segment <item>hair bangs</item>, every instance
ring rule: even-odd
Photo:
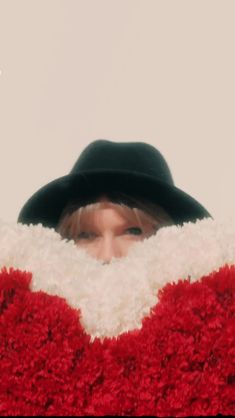
[[[70,202],[66,207],[62,214],[59,222],[56,231],[60,233],[63,238],[74,239],[81,233],[81,227],[85,215],[94,213],[97,209],[101,209],[108,206],[115,207],[119,214],[123,216],[128,222],[136,222],[138,226],[142,228],[144,223],[152,224],[153,230],[157,231],[161,226],[173,224],[173,220],[161,206],[155,204],[147,203],[136,199],[128,200],[125,204],[125,199],[119,198],[110,199],[106,196],[102,196],[99,200],[79,207],[75,202]]]

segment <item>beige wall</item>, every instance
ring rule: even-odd
[[[195,197],[217,218],[233,214],[235,210],[234,182],[235,172],[234,156],[235,146],[235,23],[235,0],[18,0],[0,0],[0,173],[1,203],[0,218],[9,221],[15,221],[25,201],[40,187],[52,180],[68,173],[83,148],[91,141],[102,138],[118,141],[144,141],[153,144],[164,154],[171,168],[176,185]]]

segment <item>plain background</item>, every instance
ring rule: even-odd
[[[20,210],[28,198],[40,188],[54,179],[68,174],[83,149],[95,139],[106,139],[129,142],[141,141],[150,143],[161,151],[170,166],[176,185],[197,199],[217,219],[235,213],[234,183],[235,171],[234,157],[235,141],[235,0],[25,0],[0,0],[0,173],[1,203],[0,218],[9,221],[16,221]]]

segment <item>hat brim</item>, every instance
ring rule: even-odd
[[[142,197],[162,206],[173,219],[176,224],[182,224],[185,222],[191,222],[208,217],[212,217],[206,209],[197,201],[189,195],[175,186],[166,184],[165,182],[158,181],[153,177],[123,170],[102,170],[98,171],[89,171],[77,174],[70,174],[56,179],[42,187],[30,197],[21,210],[17,221],[24,224],[41,224],[47,227],[56,228],[63,210],[69,201],[78,198],[85,202],[101,194],[116,191],[122,192],[126,194]]]

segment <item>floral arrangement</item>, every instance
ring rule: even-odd
[[[208,218],[197,222],[162,228],[155,236],[134,245],[126,258],[113,260],[112,264],[104,265],[91,257],[71,241],[62,240],[56,232],[39,224],[34,227],[0,221],[0,416],[102,416],[106,415],[129,416],[192,416],[235,415],[235,226],[231,220],[220,222]]]

